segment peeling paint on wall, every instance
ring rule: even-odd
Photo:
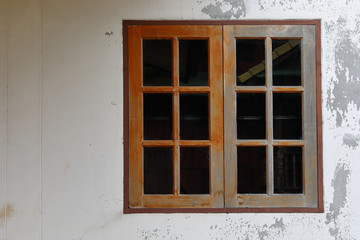
[[[339,217],[342,213],[342,210],[345,206],[347,202],[347,186],[350,176],[350,170],[346,164],[338,163],[335,170],[333,179],[331,183],[334,189],[333,196],[333,200],[330,204],[329,211],[326,215],[326,224],[330,225],[329,231],[331,235],[337,239],[342,239],[341,234],[342,236],[342,230],[339,223]]]
[[[350,103],[354,104],[359,112],[360,108],[360,58],[359,60],[360,50],[356,42],[353,41],[353,36],[358,35],[360,20],[358,20],[356,30],[346,30],[346,19],[340,17],[336,23],[336,26],[339,30],[338,38],[335,48],[335,73],[336,79],[331,79],[331,85],[327,92],[328,96],[327,103],[327,108],[331,111],[336,113],[336,126],[340,127],[348,112],[348,107]],[[327,32],[334,28],[334,25],[326,25]]]
[[[283,218],[278,219],[277,217],[275,220],[275,223],[269,226],[271,227],[269,228],[278,229],[282,231],[286,230],[285,229],[285,224],[283,222]]]
[[[248,221],[241,220],[239,221],[235,221],[231,218],[225,218],[225,225],[222,221],[217,225],[211,225],[209,234],[208,239],[248,239],[246,240],[253,239],[258,239],[262,240],[269,239],[277,239],[281,236],[284,236],[284,231],[286,230],[286,226],[283,221],[283,218],[274,218],[274,223],[269,225],[267,224],[260,225],[255,223],[252,220]]]
[[[296,11],[300,10],[306,6],[312,4],[312,1],[304,2],[306,1],[301,2],[294,0],[288,0],[290,1],[282,0],[279,1],[277,0],[270,1],[266,0],[258,0],[258,4],[260,8],[261,11],[268,12],[273,11],[273,9],[278,9],[280,8],[287,11],[293,11],[298,12]],[[304,5],[303,4],[300,9],[299,4],[299,3],[303,3]]]
[[[246,16],[246,6],[244,0],[226,0],[220,1],[216,0],[209,4],[207,6],[203,7],[201,11],[209,16],[213,19],[230,19],[234,18],[237,19],[241,17],[242,16]],[[203,1],[198,1],[199,4],[203,3]]]
[[[343,138],[343,144],[347,146],[353,148],[357,148],[355,147],[359,146],[360,140],[360,134],[356,135],[352,134],[345,134]]]
[[[163,228],[159,229],[158,228],[154,229],[138,229],[137,231],[138,235],[138,239],[150,240],[152,239],[156,240],[157,239],[170,239],[177,240],[184,239],[183,235],[181,234],[172,234],[170,229],[176,226],[172,225],[167,225],[165,231]]]

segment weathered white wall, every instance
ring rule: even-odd
[[[62,0],[0,0],[0,240],[59,240],[178,239],[360,239],[360,173],[360,2],[356,0],[223,0]],[[122,100],[122,19],[309,19],[322,18],[322,95],[324,130],[324,186],[325,214],[122,214],[123,197]]]

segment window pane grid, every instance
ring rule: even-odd
[[[203,148],[205,147],[209,149],[209,177],[208,181],[209,187],[209,192],[212,196],[214,193],[212,189],[214,183],[211,180],[214,169],[210,170],[212,165],[211,162],[212,146],[214,145],[211,140],[212,129],[211,122],[214,117],[211,112],[210,103],[213,99],[213,98],[218,99],[218,93],[214,92],[219,90],[219,84],[211,84],[210,78],[210,74],[213,74],[214,70],[210,69],[210,60],[214,58],[216,52],[208,53],[209,57],[208,62],[209,66],[208,79],[208,86],[180,86],[180,73],[179,38],[177,37],[171,38],[172,42],[172,86],[144,86],[143,81],[142,80],[142,85],[139,89],[142,95],[147,94],[172,94],[172,125],[173,131],[172,138],[168,140],[144,139],[140,142],[143,149],[147,148],[166,147],[171,147],[173,150],[172,160],[173,172],[173,194],[162,194],[160,195],[152,194],[154,197],[165,198],[170,198],[174,197],[178,199],[182,199],[184,195],[180,193],[181,184],[180,181],[181,177],[180,174],[181,166],[180,151],[181,147],[198,147]],[[181,104],[180,100],[182,94],[186,95],[188,94],[198,96],[197,94],[207,94],[207,100],[208,113],[206,116],[208,119],[208,140],[184,140],[180,139],[180,108]],[[152,195],[147,193],[147,196],[142,196],[144,207],[146,204],[146,200]],[[208,48],[210,49],[211,42],[208,37]],[[202,195],[196,196],[199,194],[191,194],[195,197],[199,197]],[[160,41],[163,38],[159,38]]]
[[[306,141],[300,140],[274,140],[273,135],[273,93],[304,93],[304,86],[273,86],[273,71],[272,60],[273,56],[272,49],[272,37],[267,37],[265,41],[265,86],[235,86],[234,89],[236,93],[266,93],[266,140],[242,140],[237,139],[235,142],[236,147],[243,146],[266,146],[267,151],[266,158],[266,173],[267,179],[266,183],[267,187],[267,196],[274,196],[274,160],[273,151],[274,146],[280,147],[283,146],[304,146]],[[247,194],[237,194],[240,195],[249,195]]]

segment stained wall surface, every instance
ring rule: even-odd
[[[78,240],[186,239],[360,239],[360,57],[360,2],[356,0],[222,0],[101,0],[0,0],[0,240]],[[319,214],[123,214],[123,112],[122,19],[171,20],[226,19],[321,19],[322,41],[322,77],[324,189],[325,213]]]

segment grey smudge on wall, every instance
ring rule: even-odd
[[[343,145],[345,145],[349,147],[355,148],[359,145],[360,141],[360,134],[355,135],[351,134],[345,134],[343,138]]]
[[[340,127],[347,113],[349,104],[354,103],[359,111],[360,109],[360,50],[355,42],[352,41],[351,36],[358,35],[358,31],[342,30],[338,30],[340,31],[338,35],[340,37],[335,47],[335,71],[336,79],[330,79],[333,85],[333,89],[328,89],[327,94],[328,95],[327,102],[327,108],[336,114],[336,126]],[[342,17],[337,22],[337,29],[346,29],[346,22]]]
[[[347,165],[338,163],[335,170],[333,179],[331,183],[334,189],[333,200],[330,204],[329,212],[326,215],[326,224],[331,224],[331,227],[329,229],[330,234],[337,239],[341,239],[341,229],[339,225],[338,219],[341,212],[347,202],[347,184],[349,180],[350,175],[350,171]]]
[[[231,218],[227,218],[216,228],[211,225],[209,234],[207,239],[211,240],[228,239],[244,239],[242,240],[251,239],[282,239],[281,236],[283,236],[287,226],[283,221],[283,218],[273,218],[273,222],[271,225],[267,224],[260,225],[253,220],[235,220]]]
[[[203,7],[201,11],[206,14],[210,16],[210,18],[215,19],[229,19],[233,18],[237,19],[242,16],[246,16],[246,6],[244,0],[226,0],[220,1],[216,0],[204,7]],[[230,7],[230,9],[226,11],[222,11],[222,7],[227,8],[225,7]],[[198,1],[198,3],[202,3],[202,1]]]
[[[266,236],[267,237],[269,235],[267,231],[265,230],[261,230],[263,231],[258,231],[258,237],[260,240],[264,240]]]
[[[106,31],[105,36],[111,37],[109,36],[113,35],[113,31],[109,32],[107,32]]]
[[[281,231],[284,231],[285,229],[285,224],[283,222],[283,218],[278,219],[277,217],[275,220],[275,223],[271,225],[270,224],[270,228],[281,229]]]

